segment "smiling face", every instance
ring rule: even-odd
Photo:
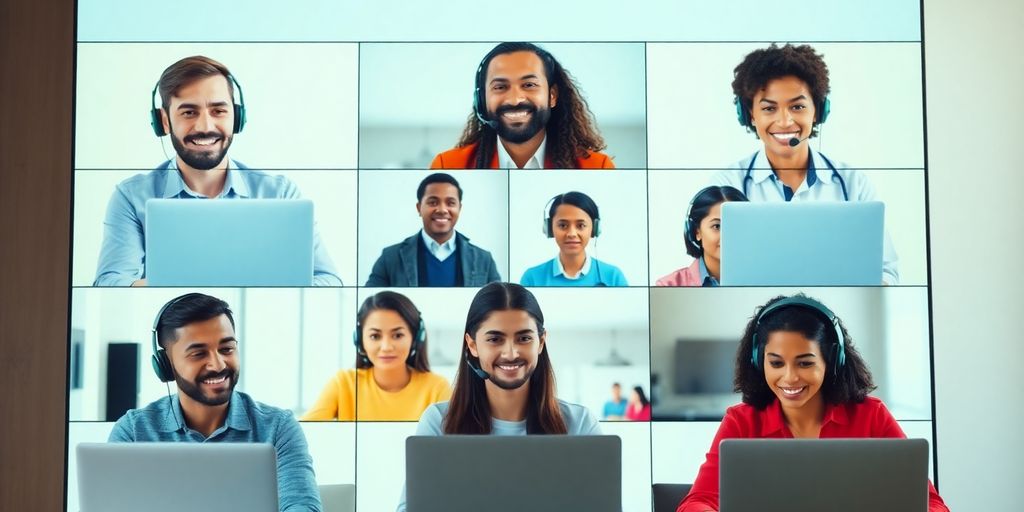
[[[225,314],[203,321],[195,322],[176,329],[176,340],[170,343],[166,350],[173,366],[176,384],[182,393],[196,402],[209,406],[218,406],[229,402],[232,391],[238,382],[239,367],[238,345],[231,322]]]
[[[536,368],[538,359],[544,349],[546,334],[538,332],[536,321],[524,310],[504,310],[492,312],[481,324],[476,333],[465,335],[465,342],[470,353],[479,359],[481,368],[490,374],[489,382],[505,390],[518,389],[528,382]]]
[[[552,226],[552,232],[561,254],[568,256],[574,256],[584,253],[593,232],[593,219],[581,208],[567,204],[562,204],[557,207],[554,215],[551,220]]]
[[[719,261],[721,248],[720,240],[721,236],[721,210],[722,202],[714,205],[709,209],[708,213],[700,222],[695,234],[696,240],[700,242],[704,258]]]
[[[444,243],[451,237],[459,216],[461,208],[458,188],[450,183],[432,183],[426,186],[422,199],[417,205],[417,210],[423,222],[423,228],[427,235],[439,243]]]
[[[764,349],[764,371],[766,382],[780,402],[784,410],[794,410],[802,408],[809,404],[820,405],[824,399],[820,392],[826,373],[826,363],[822,355],[818,342],[807,338],[801,333],[792,331],[776,331],[769,334]]]
[[[550,109],[555,107],[557,100],[557,88],[549,86],[542,59],[531,51],[520,51],[510,53],[495,55],[488,65],[484,83],[487,117],[497,122],[497,132],[502,139],[515,144],[523,143],[535,137],[543,137],[545,128],[550,118]]]
[[[389,370],[404,368],[412,346],[413,334],[403,318],[396,311],[384,309],[378,309],[369,313],[361,325],[362,345],[367,357],[376,369]]]
[[[764,144],[767,153],[788,158],[800,152],[807,152],[806,138],[810,137],[815,121],[815,112],[814,99],[806,82],[794,76],[785,76],[770,81],[754,95],[751,119],[757,134]],[[790,141],[793,137],[801,141],[795,146],[790,146]]]
[[[183,163],[192,169],[201,170],[208,170],[221,167],[231,143],[234,120],[233,100],[227,78],[221,75],[199,79],[181,88],[171,98],[166,111],[163,116],[165,130],[170,134],[172,144],[179,158],[179,164]]]

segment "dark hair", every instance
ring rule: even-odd
[[[461,203],[463,192],[457,180],[449,174],[443,173],[433,173],[424,178],[420,183],[417,189],[417,202],[421,202],[426,191],[428,185],[436,183],[446,183],[455,186],[458,192],[458,199]]]
[[[771,312],[758,324],[757,320],[762,310],[787,297],[778,295],[756,310],[745,330],[737,351],[733,390],[742,394],[742,401],[759,409],[764,409],[776,398],[766,381],[763,361],[755,367],[752,362],[753,340],[756,328],[759,354],[763,356],[765,343],[771,333],[781,331],[795,332],[818,343],[826,368],[826,376],[820,390],[826,404],[861,403],[875,387],[870,371],[859,353],[841,320],[837,321],[844,337],[845,364],[836,371],[836,361],[838,350],[838,337],[832,323],[820,312],[807,306],[797,305],[785,305]],[[802,293],[796,297],[805,297]]]
[[[753,111],[753,98],[756,93],[766,87],[769,81],[786,76],[795,76],[807,84],[815,107],[816,121],[823,111],[824,101],[830,90],[828,69],[821,55],[808,45],[794,46],[788,43],[781,47],[774,44],[765,49],[756,50],[747,55],[744,59],[734,70],[734,79],[732,83],[732,89],[742,108],[749,112]],[[817,121],[812,129],[811,137],[817,136]],[[753,127],[748,123],[748,129]]]
[[[570,191],[556,196],[551,200],[551,204],[548,211],[548,232],[552,234],[553,228],[554,216],[559,206],[564,204],[574,206],[582,210],[590,216],[592,228],[592,236],[594,232],[593,226],[597,223],[593,222],[600,218],[598,207],[594,201],[587,195],[581,192],[575,191]]]
[[[710,210],[716,205],[728,201],[748,201],[747,197],[736,188],[729,186],[709,186],[699,191],[691,201],[687,216],[689,232],[685,233],[685,243],[686,253],[695,258],[703,256],[703,247],[695,243],[700,224],[709,214]]]
[[[546,126],[547,140],[545,154],[555,168],[575,168],[577,159],[589,157],[590,153],[602,150],[606,145],[595,125],[595,121],[584,98],[580,94],[574,79],[549,52],[534,44],[523,42],[504,42],[494,47],[481,61],[481,67],[476,79],[475,87],[483,90],[489,64],[495,56],[523,51],[531,52],[541,58],[549,88],[556,88],[558,92],[558,105],[551,109],[551,116]],[[489,168],[496,149],[497,133],[495,129],[481,122],[474,111],[469,116],[465,127],[457,146],[464,147],[475,143],[479,143],[474,153],[473,168]],[[486,105],[479,105],[482,110],[486,111]]]
[[[234,85],[230,77],[231,75],[227,67],[215,60],[204,56],[192,56],[181,59],[164,70],[158,81],[158,89],[161,100],[162,107],[166,112],[169,108],[171,97],[177,94],[180,89],[200,79],[220,75],[224,77],[227,82],[230,95],[234,103]]]
[[[443,426],[444,434],[489,434],[492,428],[491,419],[491,410],[484,383],[469,367],[470,361],[479,366],[480,360],[471,355],[463,340],[463,347],[455,380],[455,385]],[[531,292],[519,284],[502,282],[492,282],[480,289],[471,303],[464,332],[472,338],[485,320],[495,311],[518,310],[524,311],[536,322],[538,334],[544,334],[544,319],[539,305]],[[555,393],[555,377],[546,348],[538,356],[537,365],[530,379],[526,422],[527,434],[566,434],[568,430]]]
[[[159,314],[154,328],[157,332],[157,340],[160,346],[166,349],[167,345],[177,340],[175,330],[187,325],[212,319],[225,314],[234,330],[235,324],[232,311],[227,303],[221,299],[200,293],[189,293],[171,300]]]
[[[637,393],[642,407],[646,407],[650,402],[647,397],[642,387],[638,385],[633,387],[633,391]]]
[[[363,337],[362,328],[366,319],[372,311],[383,310],[388,310],[396,312],[406,324],[412,339],[410,350],[415,348],[416,352],[410,364],[407,360],[407,366],[421,372],[429,372],[429,366],[427,347],[427,336],[425,330],[423,334],[423,342],[416,346],[416,339],[422,320],[422,315],[410,299],[403,295],[392,291],[382,291],[365,299],[357,313],[356,334],[359,344],[356,357],[356,368],[369,368],[374,366],[365,355],[365,350],[362,346]]]

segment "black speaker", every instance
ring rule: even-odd
[[[117,420],[130,409],[137,408],[139,385],[140,348],[138,343],[127,342],[109,344],[107,353],[105,421],[111,422]]]

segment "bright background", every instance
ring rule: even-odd
[[[290,170],[266,172],[284,175],[296,185],[304,198],[312,200],[314,204],[314,219],[323,245],[329,254],[344,285],[356,286],[356,221],[357,171]],[[108,204],[117,184],[143,171],[79,170],[75,173],[74,223],[73,227],[72,286],[91,286],[95,278],[104,229],[104,221]]]
[[[418,44],[365,44],[360,46],[360,168],[427,168],[435,155],[455,146],[472,110],[476,71],[482,59],[497,43]],[[645,89],[644,45],[635,43],[538,43],[555,57],[575,80],[595,119],[597,127],[608,147],[602,151],[614,158],[615,165],[620,168],[642,168],[646,166]]]
[[[359,278],[357,284],[362,287],[367,281],[374,265],[385,247],[397,244],[422,229],[422,220],[416,208],[416,193],[420,182],[432,172],[428,171],[390,171],[366,170],[359,173],[359,197],[363,198],[359,205]],[[470,239],[470,243],[490,252],[503,279],[508,279],[508,177],[506,171],[498,170],[463,171],[446,171],[458,181],[463,193],[462,207],[455,229]]]
[[[924,172],[920,170],[861,170],[875,188],[879,198],[885,205],[885,227],[892,239],[899,261],[900,285],[923,286],[927,284],[927,247],[926,242]],[[692,263],[693,258],[686,253],[684,243],[685,231],[684,224],[688,207],[696,193],[708,185],[716,171],[690,170],[649,170],[648,175],[649,206],[650,280],[652,287],[659,278]]]
[[[844,162],[854,169],[879,168],[924,168],[924,150],[921,66],[921,45],[917,43],[812,43],[813,47],[823,56],[829,70],[831,111],[818,136],[809,140],[810,146],[837,162]],[[748,133],[738,124],[731,85],[734,76],[733,69],[753,50],[767,47],[768,43],[716,44],[648,44],[648,87],[649,167],[654,168],[681,168],[716,169],[734,165],[764,147],[753,133]]]
[[[638,171],[597,172],[582,170],[545,171],[515,171],[510,174],[509,223],[511,253],[510,258],[510,281],[519,282],[527,269],[558,256],[558,248],[554,239],[546,237],[542,231],[549,201],[556,195],[571,191],[584,192],[597,204],[601,222],[601,236],[591,239],[586,249],[589,256],[616,266],[622,271],[631,286],[645,286],[647,279],[646,197],[646,173]]]
[[[77,52],[76,94],[75,167],[79,169],[152,169],[175,154],[169,137],[157,138],[150,127],[149,114],[154,97],[159,107],[159,95],[150,95],[164,69],[183,57],[204,55],[223,63],[239,82],[244,96],[248,120],[243,132],[234,137],[228,156],[254,169],[354,169],[356,165],[358,65],[358,44],[229,44],[197,43],[137,44],[133,43],[105,44],[80,43]],[[153,27],[152,20],[135,24]],[[165,21],[166,11],[157,16]],[[235,15],[229,23],[239,23]]]

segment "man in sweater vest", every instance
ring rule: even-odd
[[[371,287],[478,287],[501,279],[494,260],[489,252],[470,243],[468,238],[455,230],[462,204],[462,189],[454,177],[444,173],[434,173],[423,179],[418,187],[416,208],[423,222],[422,230],[399,243],[385,248],[374,265],[366,286]]]

